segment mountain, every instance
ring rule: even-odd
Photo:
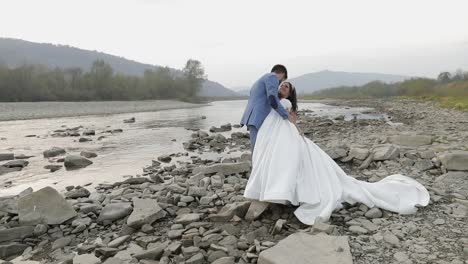
[[[239,96],[239,93],[236,92],[225,87],[219,83],[212,81],[206,81],[200,92],[199,96],[212,97],[228,97]]]
[[[108,54],[101,52],[81,49],[65,45],[56,45],[52,44],[31,42],[17,39],[5,38],[0,38],[0,63],[9,67],[15,67],[24,64],[41,64],[52,68],[57,67],[63,68],[78,67],[88,71],[95,60],[100,59],[111,65],[114,71],[129,75],[142,75],[146,69],[154,69],[162,66],[141,63],[121,57]],[[237,93],[216,82],[206,80],[200,92],[199,96],[220,97],[238,96]]]
[[[247,86],[238,86],[234,87],[230,87],[231,89],[231,90],[235,91],[238,95],[243,96],[248,96],[250,95],[250,91],[251,87]]]
[[[376,80],[388,83],[392,83],[402,81],[411,77],[406,76],[375,73],[361,73],[345,72],[324,70],[326,71],[323,71],[311,73],[292,78],[290,80],[296,88],[298,92],[302,94],[307,93],[312,93],[312,92],[328,88],[343,86],[359,86]]]

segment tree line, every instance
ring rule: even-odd
[[[102,60],[95,60],[87,73],[80,68],[49,68],[43,65],[24,65],[14,68],[10,68],[4,65],[0,65],[0,101],[7,102],[34,101],[88,101],[111,100],[134,100],[167,99],[195,100],[206,78],[203,66],[200,61],[189,59],[181,72],[167,67],[163,67],[146,70],[142,76],[135,76],[116,73],[110,65]]]

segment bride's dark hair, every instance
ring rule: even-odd
[[[290,88],[289,97],[284,99],[288,99],[291,102],[292,106],[291,112],[292,111],[297,113],[298,109],[297,98],[296,90],[293,85],[289,82],[286,81],[285,83],[288,83]],[[281,97],[280,95],[279,93],[279,97]]]

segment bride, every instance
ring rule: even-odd
[[[416,213],[416,205],[425,206],[429,203],[429,193],[424,187],[414,179],[398,174],[388,176],[379,182],[371,183],[360,181],[346,174],[326,153],[310,140],[303,136],[296,124],[297,110],[297,102],[296,91],[290,82],[283,82],[279,87],[280,103],[290,112],[293,122],[282,118],[276,111],[272,110],[259,130],[252,158],[252,171],[243,196],[248,198],[275,203],[299,205],[295,212],[296,217],[305,224],[312,225],[317,221],[326,222],[334,210],[341,208],[343,201],[352,204],[357,202],[362,203],[370,208],[375,207],[403,214]]]

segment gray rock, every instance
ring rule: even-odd
[[[423,135],[419,135],[401,134],[402,135],[397,135],[388,137],[389,142],[390,142],[397,145],[404,146],[415,147],[427,145],[431,145],[432,143],[432,136]]]
[[[348,157],[354,158],[360,160],[365,160],[369,154],[370,153],[368,149],[366,148],[355,146],[354,146],[350,148],[348,155]]]
[[[372,158],[376,161],[390,160],[397,159],[399,156],[400,152],[400,148],[394,145],[389,144],[385,144],[383,145],[379,145],[375,147],[374,147],[373,151],[374,157]]]
[[[86,225],[84,226],[90,225],[92,221],[91,218],[87,217],[83,218],[79,218],[75,219],[72,221],[72,225],[73,227],[77,227],[81,225]]]
[[[62,155],[66,153],[65,149],[57,147],[53,147],[53,148],[47,150],[43,152],[44,159],[45,158],[49,158],[58,156]]]
[[[91,136],[96,134],[95,131],[96,130],[88,129],[86,130],[84,130],[82,134],[84,136]]]
[[[201,215],[197,213],[188,213],[190,214],[186,214],[178,215],[174,220],[174,222],[178,224],[182,224],[184,225],[199,221],[201,219]]]
[[[399,241],[398,237],[393,234],[389,232],[386,232],[383,236],[383,240],[388,243],[396,247],[398,247],[400,245],[400,241]]]
[[[62,224],[64,222],[78,215],[71,205],[54,189],[50,187],[46,187],[18,199],[18,211],[20,224],[25,225],[45,224],[52,225]]]
[[[270,203],[258,201],[252,201],[247,212],[245,216],[245,219],[248,221],[253,221],[255,220],[268,208],[269,204]]]
[[[218,259],[211,263],[214,264],[235,264],[235,260],[234,257],[223,257]]]
[[[409,257],[403,252],[396,252],[393,256],[395,260],[399,263],[403,263],[407,261],[408,259],[409,261]]]
[[[76,255],[73,259],[73,264],[100,264],[101,262],[99,258],[92,254],[85,254],[81,255]]]
[[[48,229],[46,225],[42,224],[39,224],[35,226],[33,233],[35,236],[39,236],[44,234],[46,233]]]
[[[90,193],[86,188],[80,187],[81,188],[76,188],[69,191],[65,193],[65,197],[73,199],[88,197],[89,197]]]
[[[454,193],[459,193],[467,197],[468,197],[468,173],[466,172],[457,171],[453,171],[442,175],[436,178],[434,186],[435,187],[445,191],[447,193],[456,192]]]
[[[161,155],[163,156],[159,156],[158,159],[157,157],[158,161],[166,163],[168,163],[173,159],[168,155]]]
[[[453,151],[453,152],[440,155],[439,158],[444,166],[447,170],[464,171],[468,171],[468,151]]]
[[[214,175],[213,177],[212,175],[210,182],[211,182],[211,186],[214,188],[222,188],[224,183],[223,182],[222,177],[218,175]]]
[[[1,199],[0,197],[0,212],[3,212],[12,214],[17,215],[18,213],[18,211],[17,200],[12,198]]]
[[[26,244],[15,243],[11,243],[9,244],[1,244],[0,247],[0,259],[6,259],[12,256],[22,254],[24,250],[30,246]]]
[[[133,118],[126,119],[122,122],[126,123],[135,123],[136,120],[135,117],[131,117]]]
[[[434,168],[434,165],[431,160],[423,159],[424,160],[419,160],[415,162],[414,166],[417,170],[422,171],[426,171],[430,169]]]
[[[368,218],[381,218],[383,214],[381,210],[379,208],[373,207],[375,208],[372,208],[368,211],[364,215]]]
[[[45,168],[44,169],[50,170],[50,172],[54,172],[61,169],[62,167],[62,165],[47,165],[43,167]]]
[[[83,157],[75,155],[70,155],[66,157],[65,160],[64,164],[67,169],[70,170],[78,169],[86,167],[92,164],[93,164],[93,162]]]
[[[102,264],[126,264],[129,262],[125,262],[125,261],[115,257],[113,257],[106,259],[106,261]]]
[[[138,228],[145,224],[151,224],[157,220],[162,218],[166,216],[166,212],[160,207],[156,200],[150,199],[139,199],[137,198],[133,200],[134,207],[133,211],[127,220],[127,225],[134,228]]]
[[[204,257],[202,253],[198,253],[196,254],[190,258],[184,263],[188,264],[204,264],[205,262],[205,261]]]
[[[132,237],[129,235],[124,235],[126,236],[122,236],[115,239],[110,242],[109,242],[107,246],[111,248],[116,248],[123,244],[124,243],[129,239]]]
[[[354,226],[350,226],[349,229],[350,232],[358,234],[367,234],[368,232],[369,231],[359,226],[352,225]]]
[[[0,230],[0,242],[3,242],[18,239],[22,239],[33,235],[34,230],[34,226],[22,226],[20,227],[15,227],[7,229]]]
[[[167,232],[167,234],[168,238],[173,239],[177,239],[181,237],[182,237],[182,235],[184,231],[185,230],[171,230]]]
[[[228,175],[240,173],[249,172],[251,168],[250,162],[241,162],[239,163],[220,163],[209,166],[200,166],[194,169],[193,172],[195,174],[201,173],[206,174],[217,174]]]
[[[0,161],[12,160],[16,158],[15,157],[13,153],[0,153]]]
[[[317,263],[342,264],[352,264],[353,262],[348,242],[348,238],[345,236],[330,236],[323,234],[319,234],[314,236],[303,233],[296,233],[289,236],[285,239],[281,241],[275,246],[260,253],[257,264],[282,264],[286,263],[303,264]]]
[[[247,201],[243,202],[238,202],[225,205],[220,211],[219,213],[210,215],[209,218],[211,221],[218,222],[225,222],[229,221],[236,215],[241,218],[243,218],[247,212],[250,206],[251,202],[250,201]]]
[[[123,218],[127,216],[132,212],[133,208],[130,203],[110,203],[105,206],[102,210],[98,218],[98,222],[101,222],[107,220],[114,221]]]
[[[189,187],[188,192],[188,196],[198,197],[202,197],[207,195],[207,191],[205,187],[199,187],[191,186],[193,187]]]
[[[226,123],[228,124],[223,125],[219,128],[215,127],[214,126],[209,129],[209,131],[213,133],[220,132],[224,132],[231,131],[232,129],[232,125],[230,123]]]
[[[167,241],[163,243],[159,242],[155,243],[155,245],[153,247],[149,248],[146,250],[141,251],[135,254],[134,257],[139,260],[144,259],[146,259],[159,260],[162,256],[164,252],[164,249],[169,245],[169,241]]]
[[[52,250],[58,249],[59,248],[63,248],[69,245],[71,242],[73,238],[72,236],[68,236],[66,237],[60,238],[54,241],[52,245]]]
[[[80,154],[80,156],[90,159],[88,158],[94,158],[98,156],[96,153],[88,151],[83,151]]]
[[[29,163],[28,161],[24,160],[12,160],[14,161],[10,161],[2,165],[5,167],[8,168],[22,168],[26,167]]]
[[[80,207],[80,212],[84,214],[91,213],[96,213],[102,209],[102,206],[98,204],[86,204]]]
[[[13,172],[18,171],[20,171],[24,168],[20,167],[9,168],[2,166],[0,166],[0,175],[2,175]]]

